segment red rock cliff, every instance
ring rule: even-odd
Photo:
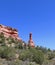
[[[0,26],[0,33],[3,33],[5,37],[10,37],[10,36],[15,39],[21,40],[18,34],[18,31],[15,29],[7,26],[1,25]]]

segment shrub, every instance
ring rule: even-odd
[[[26,50],[20,54],[19,59],[24,61],[28,60],[29,61],[35,62],[41,65],[42,64],[44,60],[44,56],[42,52],[40,51],[36,51],[36,49],[32,48],[34,49],[30,48],[29,50]]]
[[[49,61],[50,60],[54,58],[55,56],[55,54],[53,53],[49,53],[48,56]]]
[[[10,60],[14,59],[15,55],[15,50],[11,49],[13,48],[9,48],[5,46],[1,48],[0,46],[0,57],[3,58],[7,58],[5,59]]]

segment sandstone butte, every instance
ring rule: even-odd
[[[6,37],[8,37],[6,38],[11,37],[20,41],[21,41],[23,40],[19,37],[18,30],[14,28],[8,27],[10,26],[5,26],[1,24],[0,25],[0,33],[3,33],[5,38]],[[32,32],[31,34],[30,32],[29,37],[28,45],[32,47],[35,47],[34,43],[32,39]]]

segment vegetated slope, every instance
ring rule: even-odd
[[[33,48],[29,46],[28,47],[26,43],[22,41],[19,41],[16,39],[11,38],[13,37],[5,38],[3,34],[0,34],[0,65],[55,65],[55,51],[53,51],[49,49],[45,48],[41,46],[36,46],[38,47]]]

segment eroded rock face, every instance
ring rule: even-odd
[[[32,39],[32,32],[31,34],[30,32],[29,37],[28,45],[32,47],[35,47],[34,43]]]
[[[3,33],[5,37],[11,37],[15,39],[21,40],[18,34],[18,31],[15,29],[7,26],[1,25],[0,26],[0,33]]]

